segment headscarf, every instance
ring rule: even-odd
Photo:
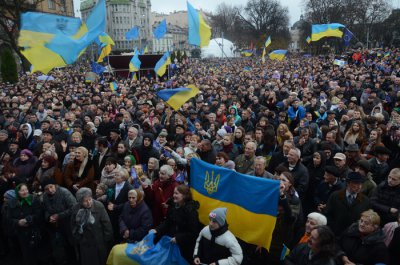
[[[18,192],[19,192],[22,186],[26,186],[26,184],[22,183],[18,185],[17,185],[15,189],[15,192],[17,200],[19,201],[22,206],[25,203],[30,206],[32,205],[32,196],[29,194],[26,198],[22,198],[20,197]]]
[[[82,209],[79,209],[75,218],[75,220],[78,226],[79,227],[75,228],[75,232],[78,232],[80,235],[83,234],[83,228],[88,224],[93,224],[95,221],[90,209],[84,208],[80,208]],[[88,188],[83,188],[79,189],[76,194],[76,198],[80,206],[82,206],[82,203],[85,197],[92,197],[92,191]]]

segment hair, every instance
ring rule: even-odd
[[[160,169],[159,164],[159,160],[157,158],[151,157],[150,156],[149,161],[152,160],[154,164],[154,170],[159,170]]]
[[[317,225],[327,225],[327,218],[323,215],[321,213],[315,212],[309,213],[307,217],[316,221]]]
[[[222,157],[227,163],[230,159],[229,156],[224,152],[218,152],[216,156],[217,157]]]
[[[100,147],[100,145],[104,147],[108,147],[108,142],[106,137],[99,137],[95,140],[97,140],[97,143]]]
[[[82,204],[84,198],[87,197],[92,197],[92,190],[88,188],[84,187],[80,188],[76,193],[76,198],[79,204]]]
[[[189,186],[182,184],[176,187],[177,191],[183,195],[183,199],[185,203],[193,200],[192,194],[190,189]]]
[[[112,164],[117,165],[118,163],[116,159],[117,158],[112,157],[108,157],[105,162],[105,164]]]
[[[393,168],[389,173],[389,175],[393,175],[400,176],[400,168]]]
[[[255,156],[254,163],[257,159],[257,161],[260,161],[264,163],[264,165],[266,165],[266,161],[265,157],[261,156],[257,156],[256,158]]]
[[[122,177],[125,182],[129,177],[129,173],[125,168],[121,167],[119,171],[120,176]]]
[[[376,212],[371,209],[367,210],[362,213],[360,218],[363,217],[365,217],[369,219],[375,227],[376,228],[378,228],[380,225],[381,220],[380,216]]]
[[[85,147],[81,146],[79,148],[78,146],[76,150],[80,150],[84,155],[86,159],[88,156],[88,151]]]
[[[174,173],[174,172],[173,168],[169,165],[163,165],[160,169],[160,171],[165,171],[168,176],[171,177]]]
[[[294,150],[295,151],[297,156],[298,156],[299,160],[301,157],[301,153],[300,149],[296,148],[297,147],[293,147],[289,150]]]
[[[73,132],[71,135],[71,139],[75,136],[77,136],[82,142],[82,137],[81,133],[76,131],[77,132]]]
[[[313,229],[313,230],[317,230],[318,234],[319,246],[319,254],[324,257],[335,257],[337,251],[336,247],[335,236],[334,234],[328,226],[322,225],[324,226],[318,226]]]
[[[294,188],[294,179],[292,175],[289,171],[285,171],[280,173],[285,176],[288,180],[290,183],[292,188]]]

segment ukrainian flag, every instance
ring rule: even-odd
[[[118,92],[117,91],[117,83],[115,82],[111,82],[110,85],[110,90],[114,93]]]
[[[310,44],[311,43],[311,39],[309,35],[306,39],[307,44]]]
[[[154,70],[157,74],[160,77],[164,75],[166,71],[168,65],[172,63],[171,62],[170,53],[169,52],[165,52],[164,54],[157,63]]]
[[[345,61],[337,59],[335,59],[333,63],[335,65],[340,66],[338,67],[342,67],[347,63]]]
[[[269,36],[265,43],[265,48],[267,48],[271,43],[271,37]]]
[[[286,256],[290,254],[290,250],[284,243],[283,246],[281,253],[280,260],[283,261],[285,260]]]
[[[264,46],[262,54],[262,61],[264,64],[265,61],[266,49]]]
[[[134,73],[132,79],[136,81],[137,80],[138,80],[136,73]]]
[[[234,235],[246,242],[260,246],[269,249],[276,220],[279,196],[279,189],[280,185],[279,181],[255,177],[238,173],[234,171],[213,165],[194,158],[191,161],[191,183],[193,198],[200,202],[199,216],[202,223],[206,225],[209,221],[209,213],[214,209],[220,207],[227,207],[227,220],[230,229]]]
[[[211,30],[210,26],[207,25],[200,13],[196,11],[194,7],[188,2],[187,1],[188,14],[189,36],[189,44],[200,46],[200,48],[210,45],[209,44],[211,36]]]
[[[144,50],[143,54],[147,54],[148,52],[148,46],[146,46]]]
[[[97,62],[102,62],[106,56],[107,57],[111,52],[112,48],[112,46],[116,45],[112,39],[107,33],[103,32],[104,33],[101,33],[95,41],[97,45],[101,47],[101,51],[98,59]]]
[[[242,55],[246,57],[249,57],[253,55],[253,50],[244,50],[243,52],[242,50]]]
[[[269,55],[269,58],[272,60],[278,60],[282,61],[284,59],[287,52],[287,50],[276,50],[272,51]]]
[[[139,59],[138,51],[132,58],[129,64],[129,70],[130,72],[134,72],[139,71],[141,65],[141,61]]]
[[[161,90],[157,92],[157,96],[164,100],[165,102],[175,110],[179,110],[180,107],[191,98],[195,96],[199,93],[199,89],[195,86],[193,85],[189,85],[189,86],[182,88],[171,89],[167,89]]]
[[[333,23],[329,24],[320,24],[312,25],[312,30],[311,41],[317,41],[325,37],[337,37],[342,38],[343,34],[343,32],[339,29],[342,28],[340,27],[345,28],[345,26],[339,23]]]

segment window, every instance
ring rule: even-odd
[[[55,2],[54,0],[48,0],[48,8],[51,9],[56,9]]]
[[[64,12],[66,11],[66,1],[64,0],[60,0],[60,10]]]

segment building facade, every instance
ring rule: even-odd
[[[37,1],[36,11],[38,12],[51,13],[59,15],[74,17],[75,15],[74,5],[73,0],[48,0],[38,1],[32,0],[31,2],[35,1],[36,3]]]
[[[107,26],[106,31],[115,42],[114,50],[119,51],[132,51],[136,46],[140,49],[148,46],[150,49],[152,35],[150,25],[151,0],[106,0],[107,16]],[[86,0],[81,3],[80,9],[84,21],[90,13],[91,9],[97,3],[93,0]],[[135,26],[139,27],[140,32],[140,36],[138,40],[127,41],[125,37],[125,33]]]

